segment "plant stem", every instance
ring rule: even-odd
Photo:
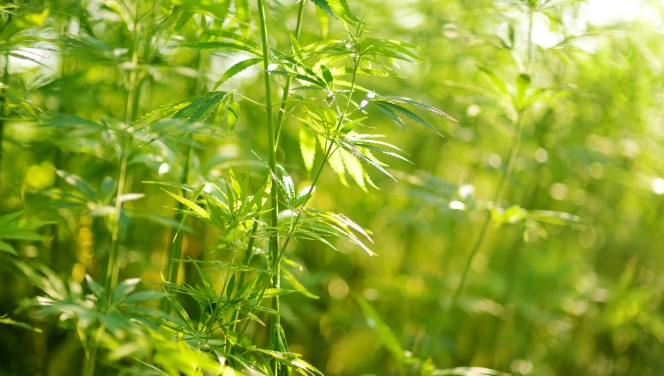
[[[277,258],[270,268],[270,272],[275,272],[278,268],[281,259],[299,222],[303,215],[304,207],[311,197],[325,165],[329,159],[334,150],[334,144],[331,142],[326,146],[326,150],[321,164],[316,173],[312,182],[311,187],[306,196],[302,205],[302,208],[293,222],[286,238],[280,250]],[[346,104],[341,114],[339,114],[339,120],[335,129],[336,130],[340,129],[342,123],[346,116],[348,108],[352,99],[355,85],[357,68],[358,69],[361,56],[358,56],[356,60],[353,61],[353,72],[351,86]],[[265,284],[258,295],[256,306],[260,305],[268,285],[269,284]],[[248,320],[245,324],[238,337],[238,343],[248,326],[249,322]]]
[[[440,320],[435,323],[432,329],[432,338],[436,338],[438,334],[445,324],[456,306],[466,284],[473,260],[482,245],[491,222],[491,213],[487,210],[480,232],[466,261],[459,284],[455,290],[449,306],[446,309]],[[499,205],[512,172],[518,153],[522,131],[522,120],[523,112],[519,110],[515,124],[515,133],[509,156],[507,165],[501,177],[493,202],[494,205]],[[432,340],[426,350],[423,358],[428,357],[433,350],[435,342]]]
[[[109,249],[109,254],[106,277],[105,278],[105,288],[110,300],[110,292],[115,286],[117,282],[118,274],[117,255],[121,222],[122,201],[120,199],[124,192],[126,178],[127,164],[127,156],[123,146],[121,159],[117,191],[115,202],[115,209],[113,219],[111,234],[111,243]]]
[[[176,265],[175,260],[182,257],[183,234],[177,234],[176,237],[169,247],[169,254],[166,261],[166,277],[168,282],[177,283],[177,277],[179,273],[180,264]],[[191,142],[188,145],[184,161],[183,171],[180,177],[180,183],[184,185],[188,184],[191,165],[194,155],[194,150]],[[177,208],[178,212],[174,217],[175,221],[182,223],[186,216],[182,211],[184,207],[183,203],[178,202]],[[198,72],[204,70],[206,60],[199,51],[196,64]],[[200,76],[197,76],[193,93],[194,97],[201,92],[201,81]],[[162,308],[165,310],[169,309],[167,300],[163,300],[164,304]],[[193,136],[191,133],[186,137],[189,141],[193,140]],[[182,193],[185,193],[183,189]]]
[[[270,212],[271,221],[270,225],[274,230],[270,233],[269,240],[269,253],[273,266],[277,260],[279,248],[279,238],[277,229],[278,225],[278,186],[275,178],[276,168],[276,156],[275,131],[273,122],[270,74],[268,70],[270,53],[268,43],[268,35],[265,11],[265,6],[263,0],[257,0],[260,27],[261,31],[264,73],[264,83],[266,99],[266,104],[268,135],[268,165],[272,178],[272,188],[270,194],[271,211]],[[280,321],[279,316],[275,316],[270,322],[270,342],[274,345]],[[271,277],[271,283],[274,288],[279,288],[279,276]],[[275,298],[273,309],[279,312],[279,300]],[[275,371],[274,369],[275,376],[278,372],[278,362],[274,363]]]
[[[115,201],[115,210],[113,220],[111,242],[109,249],[109,255],[106,278],[105,279],[105,289],[110,298],[110,291],[116,286],[119,272],[117,262],[120,228],[121,222],[122,202],[120,199],[124,192],[127,175],[127,164],[128,160],[127,145],[127,136],[123,132],[120,154],[120,169],[117,189]],[[137,69],[132,69],[127,89],[125,108],[125,126],[130,126],[134,117],[136,98]],[[132,66],[135,68],[138,64],[138,33],[139,25],[137,21],[139,18],[139,5],[136,3],[136,12],[134,22],[134,34],[132,50]]]
[[[5,58],[4,72],[3,75],[2,87],[0,87],[0,154],[0,188],[2,188],[2,143],[4,136],[4,132],[5,118],[9,116],[6,114],[7,102],[7,97],[3,94],[5,94],[5,86],[9,87],[8,86],[9,74],[8,70],[9,66],[9,54],[7,51],[4,56]],[[5,28],[11,23],[12,17],[12,13],[10,12],[7,17],[7,21],[5,24]],[[9,4],[13,3],[9,0]]]

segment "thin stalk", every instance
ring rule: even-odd
[[[121,153],[120,170],[118,180],[118,184],[115,201],[115,209],[113,221],[111,241],[109,249],[109,257],[105,282],[105,288],[110,298],[110,291],[116,286],[119,272],[117,261],[117,256],[119,241],[120,223],[122,207],[122,202],[120,198],[124,193],[127,176],[127,164],[128,160],[126,135],[124,133],[120,153]],[[127,88],[125,108],[125,123],[128,127],[132,122],[134,116],[137,93],[136,92],[137,70],[132,68]],[[137,21],[139,18],[139,5],[136,3],[136,9],[133,39],[132,54],[132,67],[138,66],[138,34],[139,24]]]
[[[120,228],[120,219],[122,207],[122,202],[119,198],[124,194],[125,180],[126,182],[127,162],[128,158],[123,147],[121,159],[117,191],[115,202],[115,209],[114,213],[111,237],[111,243],[109,249],[109,254],[106,277],[105,278],[105,289],[109,297],[111,296],[110,292],[115,286],[117,282],[118,274],[117,256]]]
[[[168,257],[166,261],[166,277],[168,282],[176,283],[180,265],[175,263],[175,260],[182,258],[182,251],[183,237],[180,233],[170,245]],[[194,155],[194,150],[192,145],[193,135],[189,134],[186,139],[190,141],[187,150],[182,173],[180,177],[180,183],[184,185],[188,184],[191,165]],[[204,70],[206,59],[203,57],[201,52],[198,52],[196,64],[198,71]],[[185,206],[181,203],[177,204],[178,211],[174,219],[180,223],[184,220],[185,216],[182,212]],[[193,95],[195,96],[199,94],[201,90],[201,80],[199,75],[196,79]]]
[[[8,71],[9,63],[9,54],[5,52],[5,63],[4,68],[3,79],[2,83],[3,85],[0,89],[0,188],[2,185],[2,143],[4,135],[4,130],[5,118],[9,116],[6,114],[7,102],[7,97],[3,94],[5,94],[5,85],[8,85],[9,75]],[[11,20],[11,13],[8,17],[8,24]]]
[[[329,159],[334,150],[334,145],[331,141],[327,146],[322,162],[316,173],[312,182],[311,187],[306,196],[302,208],[292,224],[288,234],[275,261],[271,264],[270,272],[274,272],[278,269],[280,261],[282,258],[296,228],[303,214],[304,207],[311,197],[325,165]],[[335,129],[337,132],[339,130],[346,116],[348,108],[350,104],[355,87],[356,75],[361,56],[358,56],[354,62],[351,86],[344,109],[340,115],[339,120]],[[269,284],[265,284],[258,295],[256,306],[260,305],[268,285]],[[249,324],[249,319],[243,327],[238,337],[238,341],[246,331]]]
[[[261,31],[264,73],[264,83],[266,99],[266,104],[268,135],[268,167],[272,176],[272,188],[270,193],[271,213],[270,211],[271,222],[270,224],[272,228],[278,228],[278,195],[277,182],[274,175],[276,172],[276,155],[275,132],[273,121],[270,74],[268,70],[270,53],[268,43],[268,35],[265,12],[265,6],[263,0],[257,0],[260,27]],[[273,263],[277,258],[279,247],[279,239],[278,232],[272,231],[269,237],[269,253]],[[280,323],[279,315],[270,321],[270,342],[274,343]],[[271,283],[274,288],[279,288],[279,276],[271,278]],[[273,309],[279,312],[279,300],[275,298]],[[278,363],[274,362],[275,376],[278,372]]]
[[[455,290],[449,306],[446,309],[440,320],[435,323],[432,329],[432,337],[435,338],[449,317],[456,306],[466,284],[473,260],[484,241],[489,227],[491,223],[491,213],[487,212],[479,234],[466,261],[459,284]],[[519,110],[515,124],[515,133],[509,156],[507,165],[502,175],[493,201],[494,205],[498,205],[502,198],[515,163],[520,143],[522,131],[522,120],[523,112]],[[425,358],[429,356],[434,346],[435,341],[431,341],[425,353]]]

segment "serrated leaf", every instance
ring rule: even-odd
[[[400,117],[393,111],[388,107],[384,105],[380,102],[374,102],[374,104],[379,110],[387,115],[391,119],[396,123],[406,132],[406,128],[404,123]]]
[[[222,84],[229,79],[243,71],[248,68],[258,63],[262,62],[262,58],[253,58],[251,59],[244,60],[237,63],[227,70],[217,82],[214,87],[213,91],[215,90]]]
[[[330,89],[334,89],[333,88],[334,79],[332,74],[328,68],[324,65],[321,65],[320,68],[324,79]]]
[[[27,211],[27,209],[21,211],[10,213],[0,216],[0,225],[10,222],[17,218],[21,215]]]
[[[315,158],[316,152],[316,136],[314,132],[308,127],[303,123],[300,126],[299,135],[300,149],[304,162],[307,174],[310,174],[312,170]]]
[[[240,108],[239,104],[235,100],[235,96],[231,94],[227,108],[227,116],[229,131],[232,133],[234,129],[239,118]]]
[[[429,123],[418,115],[411,111],[405,108],[390,102],[383,102],[382,105],[391,109],[396,113],[400,113],[432,130],[439,135],[442,136],[440,132]]]
[[[35,328],[27,324],[20,322],[18,322],[6,317],[6,315],[2,315],[4,316],[0,316],[0,324],[10,325],[20,327],[24,329],[31,330],[40,333],[42,332],[41,329]]]

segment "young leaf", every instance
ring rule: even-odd
[[[240,108],[239,104],[235,100],[235,96],[231,94],[227,108],[227,115],[229,131],[232,133],[234,129],[238,119],[239,118]]]
[[[20,327],[24,329],[36,331],[35,332],[41,333],[41,329],[31,327],[30,325],[20,322],[18,322],[6,317],[8,315],[2,315],[4,316],[0,316],[0,324],[10,325]]]
[[[226,71],[214,86],[213,91],[217,89],[219,86],[232,77],[243,71],[248,68],[262,61],[262,58],[253,58],[238,62]]]
[[[100,202],[99,197],[96,191],[92,188],[90,184],[76,175],[70,174],[62,170],[56,170],[56,173],[62,178],[69,184],[76,188],[78,191],[82,193],[87,197],[94,202]]]
[[[128,279],[120,283],[116,286],[112,296],[111,303],[113,305],[117,305],[122,299],[126,297],[130,294],[136,289],[137,285],[140,281],[140,278],[131,278],[133,279]]]
[[[353,294],[353,296],[361,308],[367,318],[370,327],[374,329],[380,340],[383,344],[393,355],[398,361],[403,361],[405,357],[404,352],[397,338],[389,327],[375,309],[365,300],[357,294]]]
[[[299,136],[300,144],[300,148],[306,169],[308,174],[310,174],[313,167],[314,162],[316,153],[316,138],[315,133],[308,128],[303,122],[300,127]]]
[[[206,219],[210,219],[210,214],[201,207],[193,202],[187,199],[177,195],[165,190],[162,190],[186,206],[190,208],[190,209],[201,217]]]
[[[310,298],[315,299],[319,299],[319,296],[313,294],[301,283],[285,268],[281,267],[282,277],[287,280],[297,291]]]

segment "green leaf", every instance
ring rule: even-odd
[[[42,332],[41,329],[31,327],[30,325],[20,322],[18,322],[6,317],[6,315],[2,315],[4,316],[0,316],[0,324],[10,325],[15,326],[34,331],[40,333]]]
[[[405,108],[390,102],[383,102],[382,105],[389,108],[395,112],[400,113],[421,124],[432,130],[436,133],[442,137],[443,135],[435,128],[429,123],[425,120],[416,114],[409,110]]]
[[[88,182],[77,176],[66,172],[62,170],[56,170],[56,173],[68,183],[82,193],[87,197],[94,202],[98,202],[100,201],[99,197],[97,193],[91,186]]]
[[[344,186],[348,186],[348,182],[347,182],[345,173],[345,169],[341,155],[341,151],[337,150],[332,153],[328,159],[328,162],[333,171],[337,174],[341,182]]]
[[[325,12],[333,17],[338,19],[337,15],[334,12],[330,6],[329,2],[326,0],[312,0],[313,3]]]
[[[518,76],[516,86],[516,90],[515,103],[518,109],[524,109],[524,100],[526,91],[530,88],[531,80],[530,75],[524,73]]]
[[[485,75],[494,86],[496,88],[502,93],[506,95],[509,95],[509,91],[505,82],[500,79],[499,77],[489,70],[483,67],[479,66],[479,68]]]
[[[10,244],[0,241],[0,251],[3,251],[11,254],[17,256],[17,254],[15,250]]]
[[[341,148],[339,151],[344,164],[345,169],[348,173],[363,191],[367,192],[364,178],[366,174],[362,165],[359,160],[355,158],[352,154]]]
[[[102,301],[106,299],[106,296],[104,288],[95,282],[94,280],[90,275],[86,274],[85,278],[86,278],[87,283],[94,295]]]
[[[353,296],[361,308],[367,318],[369,326],[374,329],[379,338],[380,342],[390,351],[395,358],[401,362],[405,357],[404,352],[399,341],[390,328],[383,320],[376,310],[365,300],[357,294],[353,294]]]
[[[102,202],[105,204],[109,204],[116,190],[117,185],[115,180],[109,176],[106,176],[102,181],[100,189]]]
[[[282,276],[299,292],[308,297],[314,299],[319,299],[319,296],[313,294],[292,275],[288,270],[283,267],[281,267]]]
[[[202,281],[207,293],[210,298],[214,297],[216,294],[212,283],[209,279],[207,275],[205,273],[200,267],[197,262],[193,262],[194,265]]]
[[[258,63],[262,62],[262,58],[253,58],[251,59],[244,60],[237,63],[227,70],[217,82],[214,87],[213,91],[217,89],[219,86],[232,77],[243,71],[248,68]]]
[[[433,112],[437,114],[445,117],[453,121],[458,122],[458,121],[444,112],[436,108],[414,100],[406,97],[396,96],[381,96],[376,98],[376,100],[386,100],[392,102],[394,101],[401,102],[416,106],[427,110]]]
[[[235,96],[231,94],[227,108],[228,124],[229,130],[232,134],[238,119],[239,118],[240,108],[239,104],[235,100]]]
[[[9,24],[4,26],[4,28],[0,34],[0,41],[3,41],[22,30],[25,30],[43,24],[47,18],[49,14],[49,9],[45,9],[40,13],[28,14],[21,17],[15,19]]]
[[[396,123],[405,131],[406,129],[404,122],[400,119],[396,113],[382,103],[380,102],[374,102],[374,104],[378,109],[384,113],[389,117]]]
[[[10,222],[17,218],[21,215],[27,211],[27,209],[21,211],[10,213],[0,216],[0,225]]]
[[[178,301],[169,295],[166,297],[172,307],[180,318],[184,321],[191,331],[195,332],[196,330],[194,325],[188,314],[181,305]]]
[[[181,46],[186,47],[205,49],[210,49],[224,51],[233,50],[244,51],[258,56],[262,55],[261,51],[254,47],[250,45],[239,42],[234,43],[230,42],[210,41],[212,42],[205,42],[184,44]]]
[[[324,65],[321,65],[320,68],[324,79],[330,89],[333,90],[333,86],[334,80],[333,76],[329,69]]]
[[[37,241],[45,240],[42,236],[36,233],[30,231],[26,231],[15,229],[0,229],[0,239],[28,240]]]
[[[235,281],[235,275],[232,275],[226,287],[226,295],[229,300],[232,296],[232,295],[234,289]]]
[[[161,189],[165,192],[186,206],[190,208],[190,209],[201,217],[206,219],[210,219],[210,214],[201,207],[193,202],[187,199],[174,194],[168,191]]]
[[[117,305],[122,299],[126,297],[130,294],[136,289],[137,285],[141,280],[140,278],[134,278],[123,281],[116,286],[113,292],[111,303],[113,305]]]
[[[299,135],[300,149],[304,162],[306,170],[309,176],[311,172],[313,167],[316,153],[316,137],[314,132],[308,127],[303,123],[300,126]]]
[[[158,291],[141,291],[132,294],[126,297],[121,303],[128,304],[158,299],[169,295],[164,292]]]

